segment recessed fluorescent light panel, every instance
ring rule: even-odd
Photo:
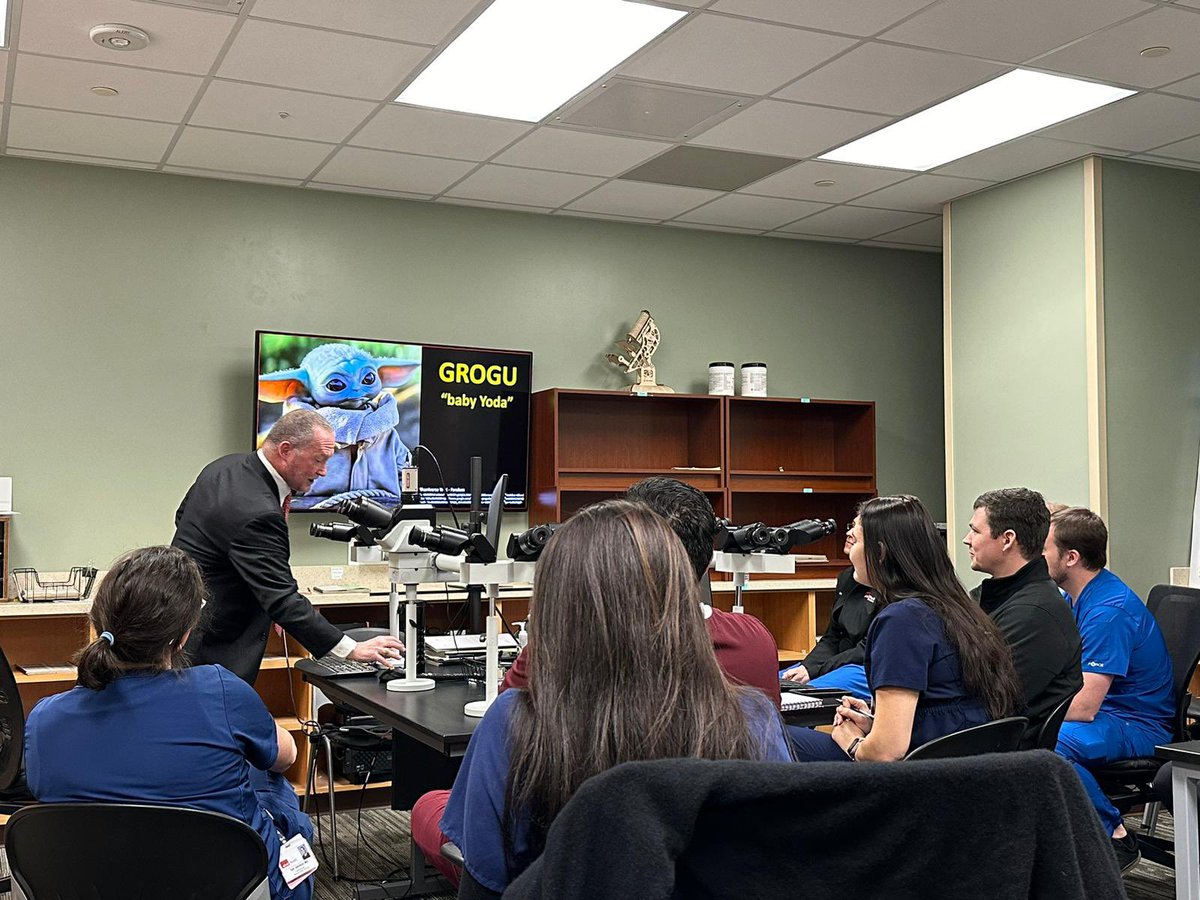
[[[686,15],[685,11],[620,0],[496,0],[395,99],[402,103],[533,122],[541,120]]]
[[[923,171],[1035,131],[1130,96],[1134,91],[1067,77],[1017,69],[819,157],[823,160]]]

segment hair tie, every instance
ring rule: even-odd
[[[107,641],[110,645],[110,647],[114,646],[115,642],[114,636],[111,632],[105,631],[99,635],[99,638]]]

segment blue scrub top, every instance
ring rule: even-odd
[[[990,721],[990,716],[980,700],[969,695],[963,680],[960,656],[948,636],[941,618],[919,598],[914,597],[890,603],[877,613],[868,630],[864,663],[868,682],[872,695],[881,687],[901,688],[918,692],[918,702],[914,717],[910,749],[947,734]]]
[[[137,802],[187,807],[226,814],[251,825],[265,841],[272,873],[278,869],[280,839],[270,817],[260,804],[251,783],[251,768],[268,770],[278,754],[274,720],[253,688],[221,666],[207,665],[183,670],[126,674],[97,692],[81,686],[41,700],[29,715],[26,727],[27,782],[32,793],[41,802]]]
[[[440,824],[441,829],[462,851],[466,868],[481,886],[501,894],[509,884],[533,862],[537,855],[533,847],[528,820],[522,816],[514,816],[512,841],[514,858],[511,867],[505,857],[503,826],[509,769],[508,736],[510,719],[524,689],[511,689],[498,696],[473,733]],[[793,757],[777,711],[757,690],[752,696],[744,696],[743,703],[750,733],[761,735],[765,746],[763,758],[768,761],[790,761]]]
[[[1082,639],[1082,669],[1085,674],[1113,675],[1114,679],[1100,709],[1126,720],[1170,729],[1175,712],[1172,665],[1161,630],[1145,605],[1131,589],[1106,568],[1085,587],[1072,607]]]

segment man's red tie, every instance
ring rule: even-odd
[[[290,493],[284,497],[282,505],[282,510],[285,521],[288,519],[289,513],[292,503],[292,497]]]

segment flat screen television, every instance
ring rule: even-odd
[[[462,347],[258,330],[255,334],[255,447],[259,448],[274,422],[291,409],[314,409],[333,426],[338,447],[324,474],[306,495],[295,497],[290,510],[329,511],[341,500],[362,496],[393,508],[401,502],[403,470],[414,465],[419,469],[418,499],[435,507],[460,509],[469,507],[469,457],[481,456],[484,489],[506,473],[505,510],[527,509],[528,457],[532,352]]]

